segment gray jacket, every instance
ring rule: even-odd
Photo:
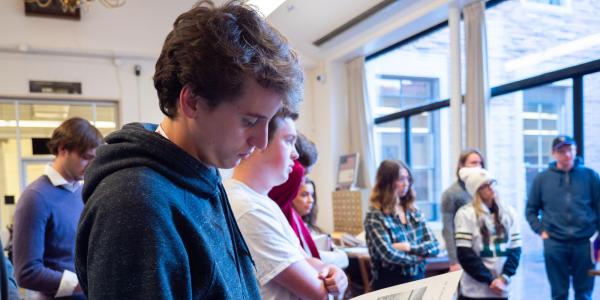
[[[455,239],[455,232],[454,217],[459,208],[471,202],[472,198],[465,189],[463,182],[458,181],[444,191],[441,197],[441,207],[443,227],[442,232],[448,254],[449,262],[450,264],[454,264],[458,263],[458,260],[456,252]]]

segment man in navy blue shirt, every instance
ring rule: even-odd
[[[550,164],[548,169],[538,174],[532,184],[526,210],[526,217],[533,231],[539,234],[543,240],[544,246],[544,255],[547,274],[551,287],[553,299],[567,299],[569,292],[570,281],[572,277],[575,299],[591,299],[594,282],[594,278],[588,275],[588,270],[595,268],[591,258],[589,239],[596,231],[600,230],[600,181],[598,173],[584,166],[576,156],[576,143],[570,136],[558,136],[552,142],[552,155],[555,161]]]
[[[23,192],[17,204],[14,220],[14,239],[13,248],[16,279],[21,287],[38,292],[42,298],[68,297],[74,299],[84,299],[74,268],[74,259],[75,239],[78,221],[83,208],[81,182],[85,170],[90,162],[95,156],[96,149],[103,141],[101,133],[86,120],[79,118],[72,118],[65,121],[53,131],[52,137],[48,144],[48,148],[55,158],[46,168],[43,175],[29,185]]]

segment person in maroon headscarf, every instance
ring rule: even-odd
[[[320,258],[319,252],[311,235],[310,231],[304,223],[301,216],[296,211],[293,206],[293,202],[299,191],[301,186],[304,182],[304,167],[295,159],[293,168],[286,182],[274,188],[268,193],[269,197],[278,204],[295,233],[298,237],[301,245],[307,253],[310,253],[312,257]]]

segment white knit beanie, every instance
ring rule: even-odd
[[[466,167],[459,170],[459,176],[461,180],[465,183],[466,190],[471,196],[475,195],[481,186],[493,180],[494,180],[488,171],[482,168],[470,168]]]

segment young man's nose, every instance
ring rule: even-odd
[[[255,147],[259,149],[263,149],[267,147],[268,141],[268,127],[265,126],[264,128],[258,128],[253,134],[253,135],[249,137],[248,142],[249,145]]]

